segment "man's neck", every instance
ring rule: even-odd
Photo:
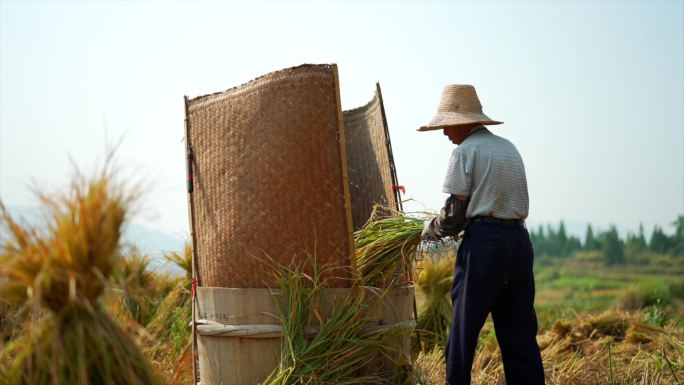
[[[484,125],[476,125],[471,128],[469,132],[469,136],[478,131],[486,128]]]
[[[467,135],[459,144],[463,143],[463,141],[467,140],[469,137],[475,133],[487,128],[483,125],[475,125],[477,126],[473,126],[469,131]]]

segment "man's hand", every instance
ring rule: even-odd
[[[424,227],[421,236],[421,240],[426,241],[437,241],[438,239],[431,227],[431,222],[433,221],[427,220],[429,221],[424,221]]]

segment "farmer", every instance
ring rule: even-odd
[[[437,114],[428,125],[421,127],[419,131],[442,130],[452,143],[458,145],[453,151],[448,166],[443,191],[449,195],[439,215],[425,224],[421,239],[434,241],[447,236],[457,236],[463,229],[462,241],[458,250],[453,286],[451,292],[453,307],[452,323],[446,346],[446,385],[470,384],[472,363],[479,333],[490,311],[501,351],[507,385],[544,385],[544,374],[540,352],[536,339],[537,321],[533,304],[535,292],[533,272],[533,249],[524,221],[528,214],[529,200],[524,166],[520,155],[511,142],[490,132],[485,126],[503,123],[491,119],[484,114],[474,87],[470,85],[448,85],[444,89]]]

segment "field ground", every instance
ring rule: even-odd
[[[570,318],[582,313],[598,313],[609,310],[635,310],[652,305],[669,310],[678,322],[684,328],[682,317],[684,310],[684,264],[679,267],[651,265],[627,265],[605,266],[601,262],[583,260],[578,258],[570,258],[564,259],[543,257],[536,259],[534,268],[536,289],[535,306],[538,316],[541,330],[547,329],[557,318]],[[423,295],[418,288],[416,293],[419,306],[424,300]],[[634,301],[643,303],[629,303]]]
[[[585,254],[567,258],[537,257],[535,261],[536,296],[535,305],[539,322],[538,341],[540,345],[547,375],[547,384],[681,384],[684,379],[684,262],[668,257],[655,257],[655,263],[646,263],[606,266],[595,256]],[[472,384],[498,384],[503,382],[503,369],[492,321],[490,316],[481,331],[473,369]],[[441,384],[444,368],[442,352],[438,350],[431,353],[421,353],[416,365],[426,372],[424,384]],[[417,288],[418,308],[425,302],[425,297]]]
[[[680,271],[684,266],[674,269],[670,266],[638,265],[619,265],[607,267],[600,263],[580,260],[573,258],[562,260],[551,258],[541,258],[535,264],[536,297],[535,302],[541,329],[549,328],[556,319],[572,317],[579,313],[596,313],[614,309],[635,310],[651,306],[668,311],[678,326],[684,327],[682,316],[684,301],[684,271]]]
[[[684,266],[664,258],[665,264],[630,264],[607,267],[595,259],[571,257],[566,259],[543,257],[535,261],[536,297],[535,305],[539,321],[538,341],[542,350],[548,385],[590,385],[599,384],[622,385],[684,384]],[[185,310],[190,293],[189,278],[171,279],[152,274],[149,287],[141,292],[142,297],[133,297],[127,303],[135,304],[143,297],[154,303],[154,316],[150,314],[145,321],[139,312],[107,306],[114,316],[136,341],[168,384],[192,384],[190,350],[187,327],[191,317]],[[482,329],[473,368],[473,384],[502,384],[503,369],[494,329],[490,318]],[[444,376],[443,348],[439,347],[433,351],[425,351],[416,357],[413,366],[419,378],[409,385],[442,385]],[[424,301],[424,296],[418,287],[416,291],[419,307]],[[13,328],[9,317],[0,326]],[[16,323],[14,331],[23,328]],[[140,274],[148,269],[135,270]],[[139,319],[131,319],[134,313]]]

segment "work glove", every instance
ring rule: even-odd
[[[430,225],[431,225],[431,221],[429,219],[428,221],[424,221],[424,225],[423,230],[421,236],[421,240],[426,241],[433,241],[433,242],[438,240],[438,238],[435,234]]]

